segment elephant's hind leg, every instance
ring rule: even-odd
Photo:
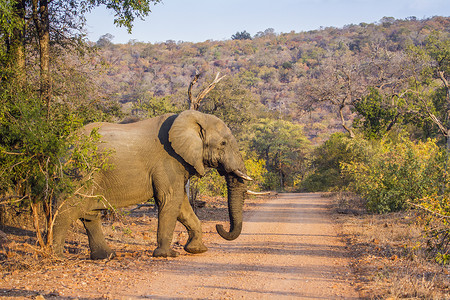
[[[179,184],[178,189],[175,180],[174,187],[170,187],[172,181],[165,177],[155,180],[155,198],[158,209],[158,218],[157,241],[157,247],[153,252],[153,257],[175,257],[179,256],[179,252],[171,249],[171,245],[174,231],[181,205],[183,192],[184,191],[183,186]]]
[[[183,201],[178,219],[186,228],[189,234],[189,238],[184,248],[186,252],[196,254],[205,252],[209,249],[202,243],[202,235],[201,222],[195,214],[188,200],[186,195]]]
[[[106,243],[102,228],[100,215],[99,211],[91,214],[87,214],[81,219],[87,232],[89,244],[90,249],[91,253],[90,255],[91,259],[102,259],[111,258],[115,256],[114,252]]]
[[[76,217],[72,217],[71,213],[61,213],[56,215],[55,222],[53,228],[53,242],[52,244],[53,254],[59,257],[63,256],[65,240],[66,238],[67,232],[72,224],[76,219]]]

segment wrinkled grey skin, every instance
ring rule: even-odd
[[[239,152],[237,143],[228,127],[219,118],[195,111],[185,111],[178,115],[169,114],[130,124],[95,123],[87,125],[83,131],[88,134],[97,127],[103,143],[99,144],[100,149],[112,149],[113,153],[107,162],[115,167],[96,173],[94,186],[88,191],[83,191],[88,195],[102,195],[101,199],[97,197],[77,197],[61,200],[59,213],[56,217],[54,228],[53,249],[55,254],[62,255],[67,231],[74,220],[81,219],[87,231],[92,259],[102,259],[114,256],[113,252],[106,243],[101,227],[100,211],[111,207],[120,208],[144,202],[154,197],[158,208],[157,247],[152,254],[156,257],[174,257],[180,254],[171,248],[172,237],[177,220],[186,227],[189,237],[184,249],[190,253],[201,253],[208,250],[202,241],[201,223],[193,211],[188,201],[185,188],[188,179],[194,175],[203,176],[208,168],[216,168],[226,179],[228,190],[228,200],[230,220],[230,232],[225,231],[221,225],[217,225],[217,231],[224,239],[232,240],[238,237],[242,228],[242,209],[246,185],[244,179],[248,180],[243,160]]]

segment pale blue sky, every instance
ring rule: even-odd
[[[341,27],[348,24],[371,23],[379,21],[383,17],[392,17],[399,19],[414,16],[420,19],[435,16],[450,16],[450,0],[270,0],[163,0],[163,2],[152,7],[152,11],[144,22],[137,19],[134,23],[132,34],[128,34],[125,28],[117,28],[113,23],[113,14],[103,8],[96,9],[87,16],[87,26],[88,38],[92,41],[97,41],[100,36],[107,33],[114,35],[113,43],[126,43],[132,39],[144,42],[158,43],[168,40],[198,42],[209,40],[223,40],[230,39],[232,35],[245,30],[253,35],[268,28],[273,28],[278,33],[307,31],[324,27]]]

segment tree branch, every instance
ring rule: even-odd
[[[417,208],[421,209],[438,217],[448,219],[450,218],[450,216],[441,214],[431,210],[418,204],[412,203],[411,201],[407,201],[407,203]]]
[[[219,78],[220,72],[217,73],[215,78],[213,82],[209,84],[207,88],[202,91],[194,98],[192,94],[192,89],[193,85],[197,82],[201,74],[197,72],[196,73],[188,88],[189,106],[190,111],[191,110],[198,110],[200,103],[201,100],[214,88],[216,84],[222,80],[222,79],[227,76],[225,75]]]
[[[29,197],[28,195],[21,196],[15,195],[11,195],[13,196],[9,196],[1,198],[0,199],[0,205],[7,204],[9,204],[19,202]],[[11,199],[16,199],[18,200],[11,201]]]
[[[194,106],[196,101],[197,100],[193,98],[192,92],[192,88],[198,80],[201,74],[197,71],[196,70],[196,75],[195,73],[194,77],[189,86],[188,91],[189,109],[195,109],[193,108]]]

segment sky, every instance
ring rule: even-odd
[[[113,24],[114,14],[103,7],[97,8],[87,15],[87,27],[88,39],[95,42],[103,35],[108,33],[114,36],[112,43],[126,43],[133,39],[142,42],[159,43],[169,40],[189,42],[202,42],[208,40],[214,40],[218,41],[230,39],[232,35],[245,30],[253,36],[259,32],[272,28],[278,33],[299,32],[320,29],[320,27],[335,27],[340,28],[346,25],[363,23],[375,23],[384,17],[393,17],[397,19],[403,19],[414,16],[420,19],[435,16],[450,16],[450,0],[270,0],[163,0],[163,2],[151,6],[152,11],[144,20],[136,19],[130,35],[125,28],[118,28]]]

